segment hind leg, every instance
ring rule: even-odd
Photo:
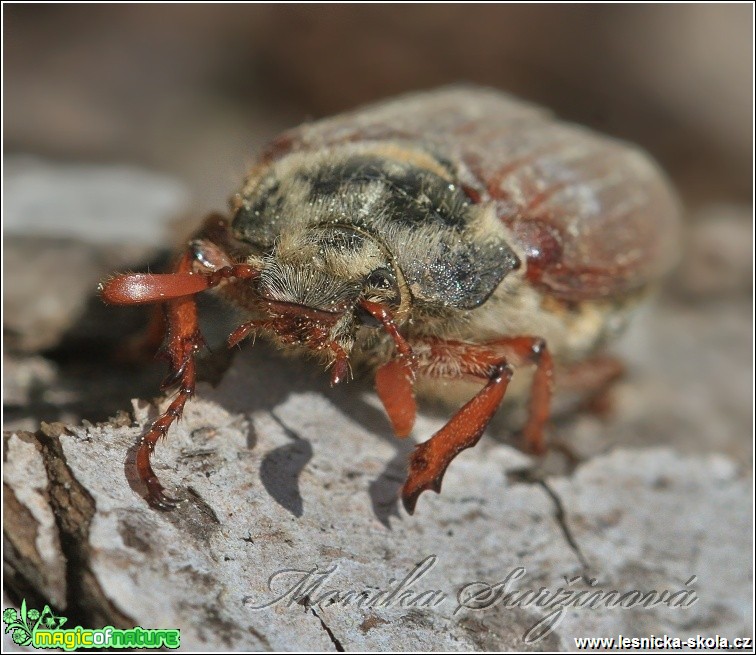
[[[610,355],[597,355],[589,359],[569,365],[559,369],[556,388],[557,394],[567,394],[576,398],[578,408],[603,416],[611,411],[611,395],[614,383],[622,377],[625,371],[625,366],[619,359]]]

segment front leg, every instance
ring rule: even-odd
[[[136,464],[139,477],[146,485],[148,494],[147,499],[152,506],[161,509],[172,509],[177,502],[166,495],[163,487],[152,469],[150,459],[158,440],[165,436],[172,423],[181,416],[186,402],[194,395],[196,379],[195,353],[205,344],[199,328],[195,294],[178,297],[166,303],[165,311],[167,331],[165,352],[170,362],[171,372],[164,382],[162,389],[178,386],[178,393],[167,409],[151,426],[148,432],[141,438],[136,455]],[[240,280],[257,277],[257,270],[247,265],[225,266],[206,276],[191,272],[196,264],[196,254],[190,250],[180,260],[175,272],[161,277],[182,282],[187,275],[202,279],[204,288],[210,288],[232,278]],[[169,287],[159,281],[156,285],[162,296]]]
[[[413,342],[412,347],[418,358],[418,374],[434,377],[458,378],[471,377],[488,380],[486,386],[456,413],[448,423],[429,440],[417,446],[411,457],[408,477],[402,492],[403,503],[409,514],[413,513],[419,495],[429,488],[439,493],[444,474],[450,463],[461,451],[476,444],[501,403],[512,375],[510,365],[519,366],[531,363],[536,365],[531,394],[529,418],[524,431],[526,442],[533,451],[540,453],[545,451],[543,430],[549,415],[553,370],[552,358],[543,340],[531,337],[513,337],[479,344],[431,339]],[[396,409],[387,407],[389,412]]]
[[[196,303],[193,295],[180,298],[167,303],[165,309],[165,322],[167,326],[167,335],[165,352],[170,361],[171,372],[163,384],[164,389],[178,384],[178,393],[165,412],[153,422],[149,430],[140,440],[136,455],[137,472],[147,489],[147,499],[150,505],[159,509],[170,509],[176,506],[176,501],[165,494],[165,490],[153,470],[150,459],[158,440],[165,436],[171,424],[181,416],[186,403],[194,393],[196,380],[196,366],[194,356],[204,343],[199,329]],[[194,260],[190,253],[186,253],[181,259],[175,273],[183,273],[191,270]]]
[[[177,502],[168,496],[151,467],[151,456],[160,437],[165,436],[172,423],[181,416],[186,402],[194,395],[196,379],[195,354],[205,344],[199,329],[195,295],[205,290],[227,283],[259,277],[259,269],[247,264],[233,264],[228,254],[218,244],[225,225],[223,218],[211,216],[195,239],[190,242],[189,247],[179,260],[172,273],[162,274],[126,274],[116,276],[104,282],[100,287],[103,300],[110,304],[133,304],[164,303],[166,336],[164,352],[170,363],[170,373],[163,384],[163,389],[178,386],[178,393],[165,412],[154,421],[139,443],[136,455],[137,473],[147,489],[147,500],[154,508],[171,509]]]

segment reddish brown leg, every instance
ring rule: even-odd
[[[197,319],[197,306],[193,294],[181,295],[187,288],[200,287],[204,289],[210,288],[229,278],[246,279],[258,276],[258,270],[244,264],[226,266],[206,275],[191,272],[196,260],[196,254],[188,251],[180,260],[175,273],[150,277],[147,281],[138,278],[138,297],[141,302],[150,297],[179,296],[166,303],[166,322],[168,334],[165,350],[171,364],[171,373],[162,384],[164,389],[178,385],[178,393],[166,410],[153,424],[141,440],[137,449],[136,463],[139,476],[147,487],[147,499],[152,506],[161,509],[171,509],[177,502],[167,496],[150,463],[150,458],[160,437],[164,437],[172,423],[181,416],[187,401],[194,393],[196,374],[194,355],[204,343]],[[120,286],[130,289],[128,280]]]
[[[166,495],[163,487],[152,469],[150,461],[151,455],[159,438],[165,436],[170,425],[180,416],[187,401],[193,395],[195,387],[195,367],[194,354],[204,343],[198,327],[196,303],[193,296],[185,296],[167,303],[166,309],[167,339],[165,350],[170,361],[171,373],[163,384],[164,388],[179,384],[179,391],[167,409],[151,426],[149,430],[141,439],[137,450],[136,463],[139,476],[147,488],[149,504],[160,509],[170,509],[176,505],[176,501]],[[194,259],[190,253],[186,253],[181,259],[176,269],[177,274],[191,271]]]
[[[553,372],[553,361],[543,339],[528,337],[513,337],[480,344],[432,339],[417,339],[414,350],[401,335],[389,311],[383,305],[363,300],[360,306],[380,323],[393,339],[397,350],[397,357],[379,368],[376,377],[376,389],[399,437],[407,436],[412,429],[416,412],[413,386],[416,372],[435,377],[474,377],[488,379],[486,386],[471,400],[461,408],[443,428],[427,441],[417,446],[411,457],[408,477],[402,492],[403,501],[408,513],[413,513],[419,494],[428,489],[440,491],[443,476],[451,461],[463,450],[476,444],[502,401],[512,374],[508,361],[517,366],[532,363],[537,365],[532,386],[529,418],[525,430],[526,442],[533,451],[540,453],[545,451],[543,428],[549,417]]]
[[[331,366],[331,374],[330,383],[332,387],[339,384],[349,376],[350,372],[348,355],[340,345],[332,342],[330,345],[330,349],[334,352],[335,358]]]
[[[391,422],[395,436],[405,438],[411,433],[416,417],[416,403],[414,391],[414,373],[409,365],[401,359],[395,359],[381,366],[377,371],[375,380],[376,390]]]
[[[333,386],[340,383],[349,376],[350,370],[347,352],[337,343],[332,342],[327,345],[334,354],[334,358],[331,365],[331,385]],[[267,329],[280,334],[286,332],[277,328],[275,321],[269,320],[254,320],[242,324],[233,331],[226,340],[230,349],[246,338],[251,331],[259,329]]]
[[[517,367],[529,364],[535,364],[536,368],[533,378],[531,389],[529,409],[529,417],[523,432],[526,445],[535,454],[544,454],[546,450],[544,435],[544,429],[550,415],[550,408],[553,385],[553,374],[554,366],[552,357],[543,339],[532,337],[514,337],[496,340],[485,344],[502,352],[510,363]]]
[[[205,221],[201,229],[188,246],[193,255],[192,265],[188,267],[188,272],[202,272],[209,274],[221,268],[232,267],[233,263],[229,256],[218,244],[223,244],[227,247],[232,246],[228,242],[228,228],[226,219],[219,215],[211,215]],[[151,311],[149,323],[144,331],[128,341],[117,353],[117,359],[128,362],[139,362],[153,358],[163,344],[166,334],[166,323],[165,308],[155,304]],[[135,281],[147,276],[140,275],[120,276],[121,280],[127,281],[126,287],[133,293]],[[113,292],[113,280],[105,286],[109,294]],[[133,295],[129,295],[127,304],[132,304]]]
[[[461,408],[443,428],[427,441],[417,446],[410,459],[409,474],[402,490],[402,501],[408,513],[413,514],[419,495],[424,491],[430,489],[438,493],[446,470],[453,459],[463,450],[475,446],[502,401],[512,374],[511,368],[503,361],[493,365],[487,385],[471,400]]]
[[[268,322],[263,320],[256,320],[243,323],[232,332],[227,339],[227,344],[229,348],[231,348],[237,345],[246,338],[251,331],[258,328],[262,328],[267,326]]]
[[[396,437],[406,438],[412,430],[416,416],[416,403],[414,391],[414,385],[417,362],[416,358],[409,345],[399,332],[393,318],[387,309],[378,303],[362,300],[361,307],[379,321],[392,338],[396,347],[397,357],[379,368],[375,378],[376,390],[389,417]]]
[[[544,435],[544,429],[550,417],[550,409],[553,386],[553,359],[543,340],[538,340],[532,344],[529,355],[536,365],[535,371],[531,388],[529,415],[524,431],[525,442],[535,454],[543,454],[547,451]]]
[[[179,261],[174,272],[167,274],[128,274],[116,276],[101,285],[102,299],[111,304],[165,303],[165,321],[167,336],[164,351],[170,362],[171,372],[164,382],[162,389],[178,386],[178,393],[167,409],[151,426],[138,445],[136,457],[137,472],[147,488],[147,500],[156,508],[169,509],[175,506],[176,501],[168,497],[151,466],[150,459],[158,440],[167,433],[168,428],[182,414],[184,406],[194,392],[196,375],[194,355],[204,343],[198,326],[195,294],[218,285],[225,280],[256,278],[259,274],[258,270],[247,264],[228,265],[229,261],[216,244],[196,239]],[[215,270],[207,269],[217,263]],[[217,220],[207,224],[216,225]]]
[[[411,457],[409,474],[402,493],[404,505],[411,514],[421,492],[428,489],[439,492],[445,471],[459,452],[476,444],[501,403],[511,376],[510,363],[517,366],[535,362],[536,368],[531,395],[530,414],[525,430],[526,441],[533,450],[542,453],[544,449],[543,428],[548,419],[553,371],[552,359],[542,339],[527,337],[515,337],[479,344],[449,341],[429,340],[415,344],[415,350],[421,356],[419,373],[436,377],[469,377],[488,378],[488,384],[470,401],[438,432],[428,441],[418,446]]]

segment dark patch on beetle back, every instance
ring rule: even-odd
[[[279,223],[284,203],[284,199],[280,193],[280,182],[273,176],[268,176],[262,183],[257,193],[251,198],[245,198],[241,206],[237,211],[233,219],[232,228],[235,237],[260,247],[265,248],[269,247],[274,241],[281,228]]]
[[[457,186],[430,171],[411,165],[403,165],[376,157],[363,155],[353,157],[332,166],[323,167],[315,172],[301,173],[301,179],[310,185],[310,201],[328,203],[336,198],[363,192],[371,185],[379,185],[385,188],[384,207],[387,215],[391,220],[412,227],[437,224],[441,227],[462,230],[467,224],[466,210],[470,202]]]

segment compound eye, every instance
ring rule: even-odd
[[[362,297],[366,300],[383,304],[393,308],[399,303],[399,289],[396,279],[392,270],[386,267],[382,267],[374,270],[365,278]],[[362,323],[369,326],[380,327],[381,324],[377,321],[367,312],[360,312],[360,318]]]
[[[387,268],[380,268],[371,272],[366,279],[365,284],[366,288],[387,292],[396,288],[396,280],[392,271]]]

